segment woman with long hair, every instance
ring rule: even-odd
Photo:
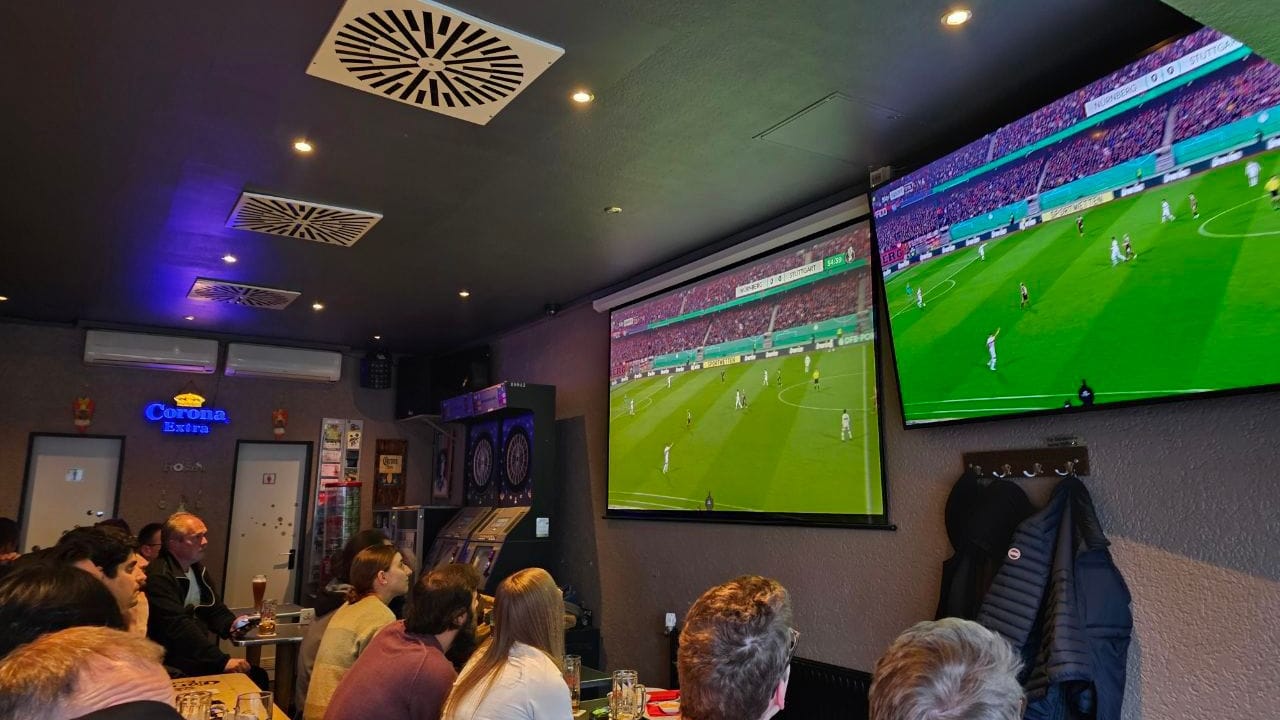
[[[569,693],[561,668],[564,644],[563,598],[552,577],[542,568],[529,568],[515,573],[499,584],[495,597],[492,635],[466,665],[451,692],[442,716],[443,720],[565,720],[572,717]]]
[[[341,679],[378,632],[396,619],[388,604],[408,591],[412,570],[395,547],[390,545],[374,545],[361,550],[352,561],[349,577],[350,582],[349,603],[336,610],[324,633],[315,660],[304,709],[304,720],[321,720]]]

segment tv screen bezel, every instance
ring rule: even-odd
[[[876,227],[874,188],[869,188],[866,196],[870,212],[868,216],[871,230],[871,251],[877,272],[875,281],[881,307],[885,308],[885,328],[892,362],[898,409],[903,429],[908,431],[1043,417],[1070,417],[1110,410],[1199,401],[1205,399],[1242,396],[1280,391],[1280,383],[1257,385],[1110,402],[1086,406],[1080,405],[959,418],[930,421],[908,421],[906,413],[894,334],[888,312],[887,284],[881,265],[879,236]],[[1008,119],[971,135],[963,134],[964,141],[945,150],[931,153],[929,158],[913,165],[884,184],[889,184],[923,169],[982,137],[1034,113],[1071,93],[1124,68],[1176,41],[1210,26],[1197,24],[1184,31],[1175,33],[1158,42],[1130,55],[1110,69],[1083,81]],[[1245,43],[1256,54],[1261,55],[1256,48]],[[876,372],[884,372],[878,364]],[[1276,65],[1280,62],[1265,58]]]
[[[796,513],[774,512],[678,510],[644,510],[611,508],[609,504],[611,440],[610,432],[611,416],[606,416],[605,471],[606,484],[604,519],[663,521],[786,526],[834,527],[857,529],[896,530],[897,526],[890,522],[890,504],[886,455],[883,390],[883,360],[880,342],[880,303],[875,286],[880,269],[878,253],[874,251],[874,235],[868,237],[869,270],[872,274],[871,313],[875,337],[872,341],[875,370],[875,397],[877,437],[876,449],[879,454],[879,474],[883,512],[879,515],[833,513]],[[871,212],[861,215],[806,234],[801,238],[759,252],[736,262],[707,270],[693,278],[656,290],[644,296],[608,309],[611,327],[613,314],[671,292],[690,287],[718,275],[729,272],[866,222],[868,234],[875,232],[871,223]],[[606,356],[606,399],[611,389],[609,371],[611,354]]]

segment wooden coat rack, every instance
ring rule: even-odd
[[[1064,477],[1071,474],[1084,477],[1090,474],[1089,454],[1086,446],[1071,446],[967,452],[962,455],[964,470],[971,470],[978,476],[1006,478]]]

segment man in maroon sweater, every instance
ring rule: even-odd
[[[438,720],[449,691],[456,677],[455,666],[444,656],[455,643],[464,644],[473,638],[476,626],[476,608],[481,577],[473,565],[449,564],[423,575],[406,604],[406,619],[390,624],[377,634],[340,682],[325,713],[324,720],[363,720],[374,716],[383,720]]]

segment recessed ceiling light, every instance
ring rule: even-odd
[[[466,298],[470,297],[471,293],[467,290],[464,289],[459,291],[458,295],[462,298]]]
[[[311,307],[316,311],[320,311],[324,309],[325,306],[319,301],[313,303]]]
[[[309,153],[313,151],[313,146],[307,139],[299,139],[294,142],[293,147],[298,153]]]
[[[577,90],[571,95],[571,99],[575,102],[581,104],[586,104],[591,102],[595,99],[595,95],[585,90]]]
[[[374,335],[373,338],[373,340],[377,341],[382,339],[382,336],[380,335]]]
[[[184,315],[184,320],[189,321],[193,321],[197,318],[193,315],[186,315],[185,317]]]
[[[621,207],[617,206],[609,206],[604,209],[605,214],[619,214],[623,211]]]
[[[236,263],[238,259],[232,254],[228,253],[221,257],[225,263],[232,264]]]
[[[4,296],[0,295],[0,302],[5,302],[9,300],[8,296]]]
[[[972,15],[971,11],[967,9],[959,8],[950,11],[943,15],[941,20],[944,25],[955,27],[962,25],[971,19]]]

